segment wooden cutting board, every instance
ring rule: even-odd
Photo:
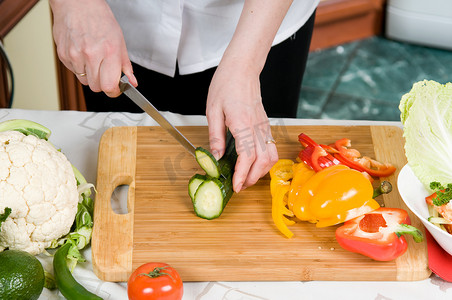
[[[188,180],[194,173],[203,173],[192,156],[160,127],[115,127],[107,130],[100,141],[92,250],[94,272],[100,279],[108,281],[126,281],[133,270],[147,262],[166,262],[176,268],[184,281],[254,281],[313,280],[348,280],[405,281],[426,279],[431,273],[428,267],[426,242],[417,244],[408,236],[409,250],[396,260],[389,262],[378,262],[361,255],[343,250],[335,239],[335,227],[319,228],[307,222],[299,222],[289,228],[295,233],[292,239],[284,238],[274,226],[271,215],[270,177],[266,175],[255,185],[233,196],[220,218],[208,221],[195,216],[187,189]],[[402,129],[396,127],[380,126],[273,126],[272,131],[276,140],[280,158],[295,159],[301,149],[297,136],[302,131],[318,142],[327,144],[344,137],[350,138],[353,146],[363,154],[381,161],[392,163],[400,170],[406,163],[403,147]],[[111,207],[111,195],[117,186],[128,185],[128,214],[116,214]],[[194,145],[208,147],[208,128],[195,126],[178,128]],[[399,207],[407,210],[397,191],[397,173],[387,178],[393,185],[393,193],[377,197],[378,201],[387,207]],[[423,230],[421,222],[410,212],[413,225]]]

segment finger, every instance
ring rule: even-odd
[[[100,78],[100,71],[102,60],[103,59],[97,57],[95,58],[91,58],[87,63],[85,67],[86,69],[86,76],[90,89],[94,92],[98,92],[102,91],[101,87]]]
[[[79,81],[84,85],[88,85],[88,81],[87,76],[85,62],[82,56],[82,53],[75,47],[71,46],[62,51],[61,56],[64,57],[65,64],[66,66],[70,65],[69,69],[74,73]]]
[[[85,68],[86,68],[84,63],[80,61],[81,62],[69,62],[70,67],[67,68],[72,71],[80,82],[80,83],[84,85],[88,85],[87,74],[85,70]]]
[[[248,175],[244,183],[243,188],[246,188],[256,183],[260,178],[266,174],[276,161],[278,157],[276,147],[273,143],[269,142],[273,140],[271,133],[271,129],[267,118],[265,121],[258,124],[254,126],[255,129],[253,138],[254,138],[255,149],[256,153],[256,158],[251,167],[250,168]]]
[[[249,152],[254,152],[255,153],[254,157],[250,156],[248,163],[250,163],[249,169],[241,189],[242,190],[254,184],[262,177],[266,174],[278,159],[277,150],[275,144],[271,142],[273,139],[269,122],[264,110],[259,115],[258,119],[264,120],[253,126],[252,136],[253,142],[252,144],[248,142]]]
[[[210,151],[218,161],[224,154],[225,150],[225,133],[226,129],[224,121],[224,115],[220,109],[208,106],[206,111],[206,115],[208,123],[209,133],[209,139]]]
[[[242,189],[248,176],[250,169],[254,162],[256,158],[256,145],[254,141],[254,131],[250,128],[242,127],[242,129],[232,129],[233,134],[236,142],[236,149],[238,156],[235,168],[233,179],[233,188],[235,192],[240,192]]]
[[[75,74],[77,78],[80,82],[80,83],[84,85],[88,85],[87,75],[84,71],[82,72],[78,72],[74,71]]]
[[[127,76],[130,83],[135,87],[139,86],[138,85],[138,82],[133,72],[132,64],[131,63],[129,59],[126,51],[123,55],[122,58],[122,72]]]
[[[116,56],[111,56],[104,59],[101,64],[99,70],[99,75],[100,89],[109,97],[115,97],[120,96],[121,92],[119,88],[119,82],[121,75],[121,71],[122,67],[121,62]]]
[[[247,177],[243,185],[242,189],[244,189],[255,184],[259,179],[266,175],[271,168],[278,160],[278,155],[277,150],[275,144],[267,144],[264,151],[260,150],[260,147],[256,147],[257,152],[256,159],[250,169]]]

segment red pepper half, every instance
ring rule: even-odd
[[[335,154],[334,153],[334,157],[341,162],[341,163],[359,171],[368,173],[370,175],[376,177],[386,177],[394,173],[397,169],[392,165],[387,163],[385,164],[379,162],[368,157],[359,157],[361,156],[358,150],[349,148],[351,145],[351,141],[346,138],[335,141],[335,148],[340,152]]]
[[[345,249],[349,251],[362,254],[378,261],[389,261],[395,259],[405,253],[408,246],[404,234],[408,234],[412,235],[415,242],[420,242],[423,240],[422,233],[416,228],[410,225],[410,220],[408,214],[405,210],[396,208],[380,208],[371,212],[348,221],[336,230],[336,238],[339,244]]]
[[[299,158],[309,166],[315,171],[317,172],[327,167],[339,164],[341,163],[323,148],[324,145],[320,145],[310,138],[310,137],[303,133],[298,136],[300,143],[306,148],[299,152]]]

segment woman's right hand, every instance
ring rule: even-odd
[[[87,85],[95,92],[104,91],[109,97],[117,97],[121,93],[118,85],[122,71],[128,78],[132,85],[137,86],[137,81],[133,74],[132,66],[129,59],[122,31],[107,3],[103,0],[79,0],[75,1],[55,0],[49,0],[54,17],[53,33],[59,58],[68,69],[75,73],[82,84]]]

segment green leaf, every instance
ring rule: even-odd
[[[452,198],[452,184],[448,184],[446,188],[442,186],[439,182],[434,182],[430,183],[430,185],[431,190],[436,193],[436,197],[432,198],[432,201],[435,206],[441,206],[447,204]]]
[[[6,207],[3,214],[0,214],[0,233],[1,231],[1,225],[8,217],[11,214],[12,210],[12,209],[8,207]]]
[[[50,273],[45,270],[44,271],[45,276],[44,287],[50,290],[53,290],[57,288],[54,276]]]
[[[8,120],[0,123],[0,132],[7,131],[11,130],[18,131],[26,135],[32,135],[38,138],[48,140],[52,132],[46,127],[38,123],[29,120],[19,119],[11,119],[13,120]]]
[[[430,189],[433,191],[441,190],[443,188],[441,184],[442,183],[436,182],[431,182],[430,185]]]
[[[404,95],[401,100],[399,107],[401,113],[400,117],[404,127],[405,148],[405,152],[409,165],[416,176],[428,191],[432,182],[438,182],[444,185],[452,181],[452,83],[443,84],[433,81],[422,81],[414,84],[410,92]]]

